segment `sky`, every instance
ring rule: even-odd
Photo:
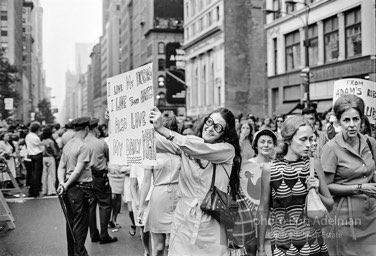
[[[95,44],[99,42],[99,38],[102,33],[102,0],[40,0],[43,11],[43,65],[46,75],[46,86],[52,88],[52,104],[62,108],[65,94],[65,74],[68,69],[74,72],[75,68],[75,43],[91,43]]]

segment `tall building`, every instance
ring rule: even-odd
[[[102,94],[102,88],[101,65],[101,44],[99,43],[93,47],[91,55],[90,54],[91,62],[89,71],[88,86],[90,88],[92,88],[93,92],[93,98],[92,102],[93,114],[90,116],[93,116],[99,119],[102,124],[104,121],[103,108],[102,103],[103,99]]]
[[[90,54],[92,49],[94,45],[94,43],[75,43],[75,72],[78,74],[84,74],[87,70],[88,65],[90,62]]]
[[[334,82],[339,79],[348,78],[360,78],[376,81],[376,71],[375,0],[313,0],[287,3],[277,0],[266,0],[266,9],[272,14],[267,15],[265,28],[267,40],[267,54],[268,66],[267,70],[268,82],[269,114],[289,112],[308,99],[317,104],[317,111],[322,113],[330,109],[332,104]],[[305,56],[305,47],[308,47],[308,54]],[[301,77],[309,75],[309,80]],[[308,23],[306,19],[308,14]]]
[[[171,110],[184,115],[184,102],[179,104],[171,103],[166,100],[166,76],[169,70],[166,66],[166,50],[170,44],[176,47],[183,44],[183,0],[169,0],[139,1],[123,0],[121,3],[121,23],[120,46],[120,72],[122,73],[136,68],[148,63],[154,63],[153,67],[154,79],[154,91],[156,104],[160,109],[167,110]]]
[[[262,0],[249,1],[245,0],[233,1],[214,0],[208,1],[200,1],[184,0],[184,48],[186,55],[187,112],[189,116],[197,116],[204,115],[219,107],[227,107],[236,115],[241,113],[245,114],[250,112],[260,117],[266,113],[266,89],[265,66],[266,58],[263,53],[264,47]]]
[[[79,77],[76,73],[69,70],[66,72],[65,79],[65,99],[64,103],[65,113],[63,120],[66,124],[70,119],[74,119],[78,117],[79,113],[79,109],[78,100],[80,96],[80,90],[78,90],[78,86]]]

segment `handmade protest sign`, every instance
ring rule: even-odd
[[[122,165],[154,165],[156,157],[156,149],[154,141],[154,131],[149,119],[149,112],[154,106],[153,76],[152,63],[130,71],[107,79],[107,97],[109,116],[109,143],[110,163]]]
[[[368,117],[369,121],[373,124],[375,124],[375,121],[373,117],[376,113],[376,83],[368,80],[359,79],[355,79],[348,78],[350,79],[343,79],[339,80],[334,83],[333,100],[333,105],[336,100],[340,97],[345,94],[353,94],[363,99],[365,106],[364,115]]]

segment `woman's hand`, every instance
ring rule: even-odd
[[[161,127],[163,127],[162,119],[162,115],[160,111],[157,107],[153,107],[155,108],[151,109],[149,117],[151,123],[152,121],[154,128],[154,129],[158,131]]]
[[[319,180],[316,178],[311,176],[310,175],[306,181],[307,187],[308,192],[311,188],[314,188],[318,194],[319,184]]]
[[[140,223],[141,225],[143,217],[144,213],[144,206],[140,206],[138,210],[137,216],[137,220],[139,224]]]
[[[366,183],[362,184],[361,188],[361,192],[364,192],[366,194],[374,194],[372,195],[376,196],[376,183]]]

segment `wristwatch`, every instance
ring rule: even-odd
[[[357,190],[358,194],[362,194],[362,184],[358,184],[357,186]]]

